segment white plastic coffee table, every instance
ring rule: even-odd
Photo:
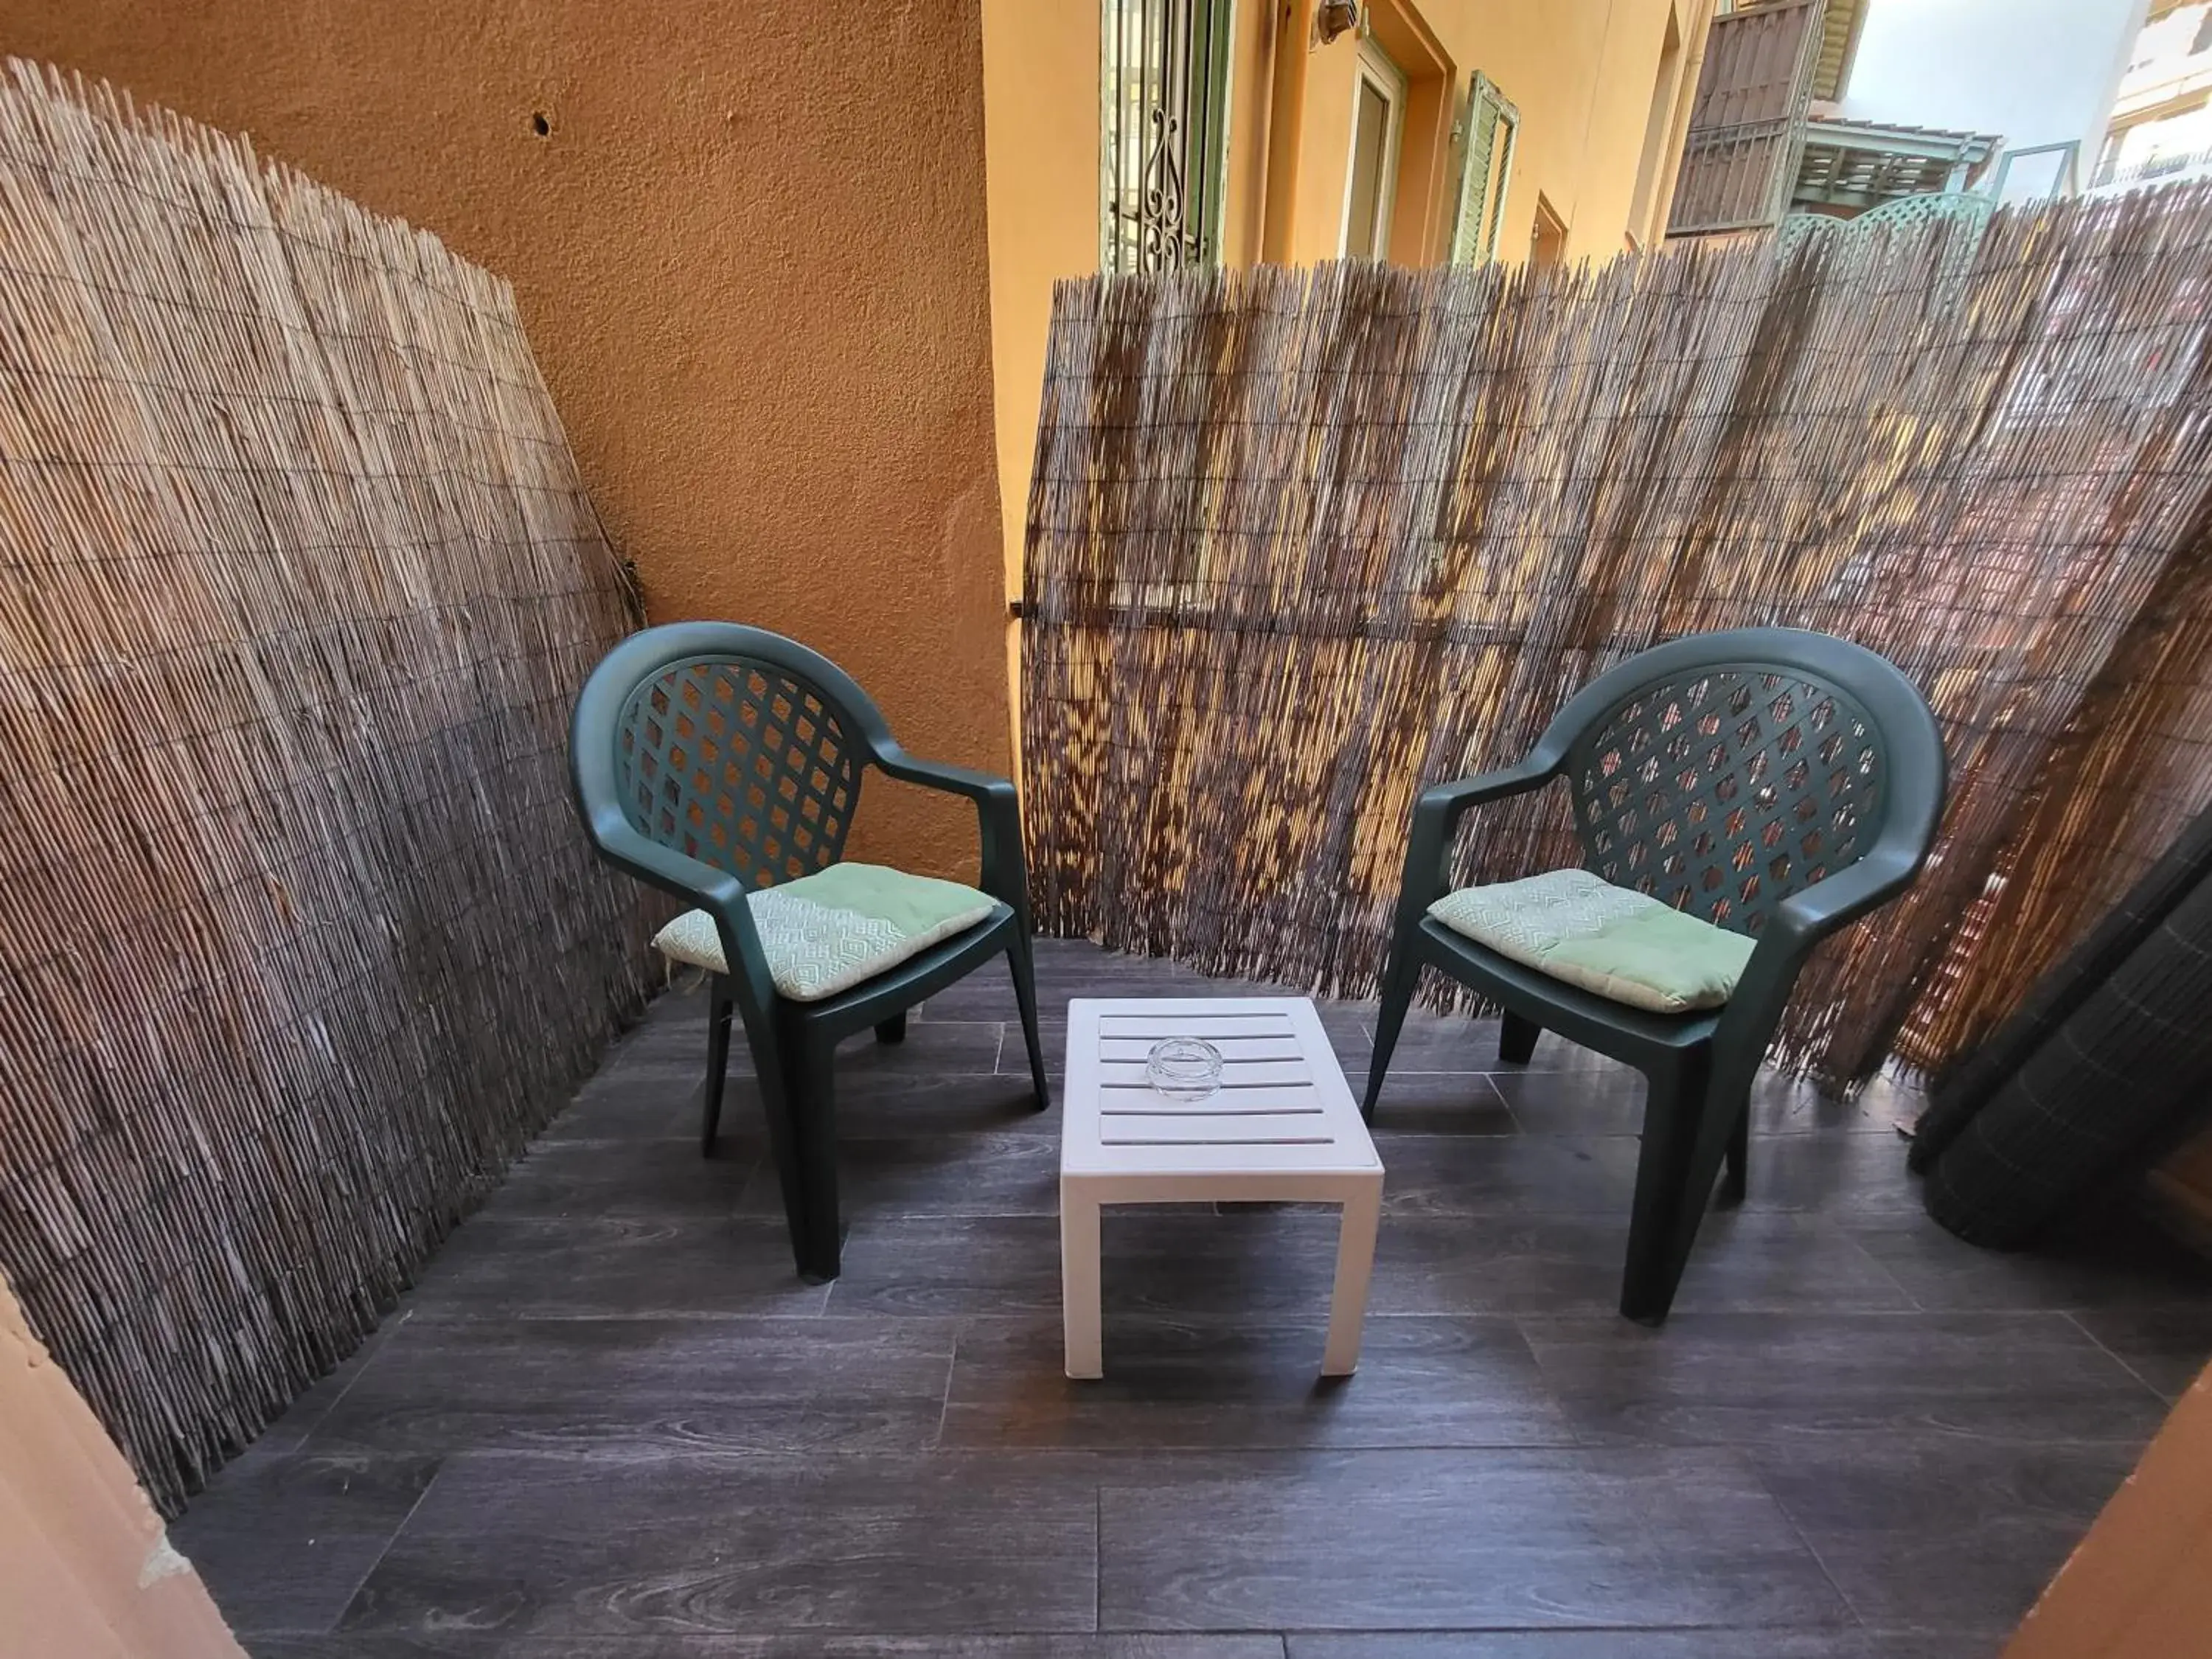
[[[1065,1368],[1070,1378],[1101,1377],[1100,1206],[1133,1202],[1309,1201],[1342,1205],[1334,1290],[1322,1374],[1348,1376],[1356,1367],[1379,1217],[1383,1170],[1311,1001],[1305,998],[1074,1000],[1070,1001],[1060,1186]],[[1150,1087],[1146,1066],[1153,1042],[1170,1036],[1199,1036],[1219,1048],[1224,1060],[1221,1090],[1197,1103],[1170,1099]]]

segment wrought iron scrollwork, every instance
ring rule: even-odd
[[[1226,112],[1224,104],[1228,13],[1226,0],[1103,0],[1105,200],[1103,266],[1113,272],[1151,271],[1210,264],[1218,260],[1218,165]]]

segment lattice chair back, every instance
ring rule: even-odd
[[[1777,902],[1856,863],[1875,843],[1891,807],[1894,739],[1868,707],[1866,690],[1809,664],[1773,659],[1689,662],[1645,680],[1636,675],[1639,656],[1589,689],[1605,693],[1597,716],[1568,740],[1565,767],[1587,868],[1610,883],[1636,889],[1730,931],[1756,936]],[[1815,640],[1865,659],[1857,665],[1894,680],[1878,702],[1908,696],[1923,713],[1910,735],[1921,741],[1932,727],[1915,687],[1884,659],[1840,641],[1785,630],[1743,630],[1734,637],[1784,642]],[[1640,681],[1623,694],[1613,682],[1624,676]],[[1932,760],[1940,793],[1940,747]]]
[[[691,656],[660,665],[631,690],[615,726],[615,775],[624,814],[647,837],[730,872],[749,886],[771,886],[822,869],[839,860],[858,800],[867,748],[860,724],[831,692],[789,665],[733,653]]]

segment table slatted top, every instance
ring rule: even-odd
[[[1070,1001],[1062,1164],[1064,1174],[1322,1174],[1378,1170],[1380,1163],[1313,1005],[1305,998],[1073,1000]],[[1146,1066],[1153,1043],[1170,1036],[1200,1037],[1222,1051],[1222,1086],[1206,1099],[1170,1099],[1152,1087]]]

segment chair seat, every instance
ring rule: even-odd
[[[1518,881],[1460,889],[1431,903],[1427,913],[1444,927],[1513,961],[1624,1005],[1665,1014],[1685,1013],[1725,1005],[1755,947],[1755,941],[1688,915],[1647,895],[1610,884],[1579,868],[1549,872]]]
[[[937,944],[989,919],[1000,907],[991,896],[966,885],[864,863],[840,862],[809,876],[747,895],[770,974],[779,994],[797,1002],[817,1002],[871,979]],[[723,975],[729,972],[715,921],[705,910],[693,909],[674,919],[654,937],[653,945],[672,959]]]

